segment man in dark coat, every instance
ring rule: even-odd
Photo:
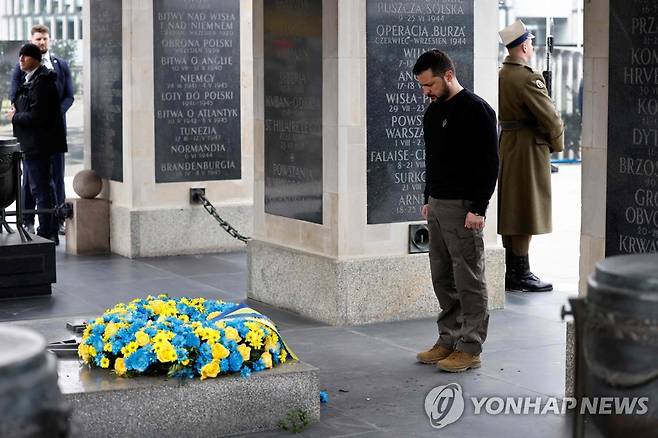
[[[74,100],[72,76],[67,62],[63,59],[56,56],[50,52],[50,40],[48,27],[38,24],[32,27],[30,42],[38,46],[42,54],[42,64],[57,74],[56,84],[59,98],[61,113],[65,120],[66,114]],[[63,204],[66,197],[65,193],[64,170],[65,158],[63,153],[58,153],[51,156],[53,170],[52,173],[55,190],[57,206]],[[10,92],[10,102],[14,101],[18,89],[25,80],[25,74],[17,63],[13,71]],[[23,193],[24,207],[28,209],[34,209],[35,202],[29,189],[29,183],[25,174],[23,184]],[[27,228],[33,227],[34,215],[26,214],[24,218]],[[59,222],[60,234],[64,234],[63,222]]]
[[[8,116],[13,126],[13,131],[18,140],[25,155],[24,170],[30,185],[30,190],[35,198],[38,209],[52,209],[56,204],[55,192],[51,170],[52,166],[51,158],[54,154],[67,152],[67,147],[64,120],[62,116],[56,82],[56,74],[41,63],[41,50],[36,45],[29,43],[23,46],[19,53],[19,66],[25,74],[25,81],[18,89]],[[36,234],[58,242],[57,223],[51,214],[38,214],[40,224]]]

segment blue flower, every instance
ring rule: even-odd
[[[266,367],[262,360],[260,358],[258,361],[254,362],[252,366],[254,372],[258,372],[264,370]]]
[[[96,351],[98,352],[102,352],[104,347],[104,343],[101,337],[99,336],[93,335],[85,342],[89,345],[93,346]]]
[[[199,348],[200,344],[200,340],[198,336],[197,336],[192,332],[190,330],[190,332],[186,334],[185,340],[185,344],[189,347],[194,348]]]
[[[153,356],[147,347],[143,347],[138,349],[131,355],[125,360],[126,367],[131,370],[134,370],[139,372],[143,372],[146,370],[153,360]]]
[[[329,399],[328,393],[325,391],[320,391],[320,402],[323,404],[328,403]]]
[[[185,345],[186,338],[180,335],[176,335],[172,340],[171,343],[176,347],[180,347],[184,345]]]
[[[243,360],[242,356],[239,352],[235,351],[233,351],[229,356],[228,361],[229,359],[229,370],[232,372],[237,372],[242,368]]]
[[[243,367],[240,372],[241,377],[246,378],[247,378],[251,375],[251,371],[248,366]]]
[[[176,350],[176,352],[178,360],[179,363],[184,361],[188,359],[188,352],[185,348],[177,347]]]

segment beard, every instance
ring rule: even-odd
[[[439,79],[442,83],[442,89],[440,93],[434,96],[434,102],[437,103],[441,103],[445,101],[448,98],[449,94],[447,83],[443,78],[439,78]]]
[[[446,101],[449,95],[449,91],[446,89],[445,88],[441,94],[436,96],[436,98],[435,102],[440,103]]]

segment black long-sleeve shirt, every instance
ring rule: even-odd
[[[425,157],[426,169],[425,201],[426,205],[430,196],[437,199],[459,199],[471,201],[467,207],[470,212],[484,216],[490,199],[495,188],[499,164],[496,114],[487,102],[467,89],[463,89],[447,101],[431,103],[425,112],[423,124],[426,153]]]

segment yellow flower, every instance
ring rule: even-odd
[[[117,358],[115,362],[114,369],[117,375],[122,376],[127,373],[127,368],[126,368],[124,359],[122,358]]]
[[[141,331],[136,332],[135,335],[136,340],[139,345],[143,347],[144,346],[148,344],[150,340],[149,336],[144,332],[140,330]]]
[[[168,331],[163,330],[159,330],[157,334],[154,336],[152,341],[153,343],[157,343],[165,341],[169,341],[175,337],[175,333]]]
[[[226,339],[233,340],[237,342],[239,342],[242,340],[239,335],[237,330],[235,328],[231,327],[226,327],[224,330],[224,336]]]
[[[139,344],[136,342],[132,341],[129,343],[121,349],[121,353],[123,354],[125,358],[127,358],[131,355],[139,348]]]
[[[172,344],[167,341],[158,344],[157,348],[154,347],[158,360],[163,363],[176,361],[178,357],[175,349]]]
[[[204,380],[209,377],[214,379],[220,371],[220,366],[218,360],[213,360],[201,368],[201,380]]]
[[[228,349],[227,349],[220,343],[214,343],[211,348],[213,359],[221,360],[229,356],[230,353]]]
[[[243,344],[241,344],[237,347],[237,351],[241,354],[244,361],[249,361],[250,357],[251,348]]]
[[[181,321],[185,323],[189,323],[189,316],[184,314],[180,315],[178,317]]]
[[[105,343],[104,346],[103,351],[112,353],[112,344],[110,343]]]
[[[247,334],[245,338],[246,342],[247,342],[253,347],[257,349],[259,349],[262,345],[261,335],[256,331],[250,330]]]
[[[212,343],[216,342],[220,339],[220,335],[219,331],[209,328],[199,327],[193,332],[203,340],[209,341],[207,343]]]
[[[184,359],[186,360],[181,361],[181,363],[183,366],[187,366],[189,363],[189,359]]]
[[[208,320],[210,320],[220,315],[221,313],[218,311],[213,311],[215,312],[211,312],[206,318]]]
[[[281,351],[279,355],[279,359],[280,363],[285,363],[288,355],[286,350],[285,349],[281,349]]]
[[[268,352],[266,352],[261,355],[261,359],[263,362],[266,368],[272,368],[272,357],[270,353]]]
[[[278,351],[278,337],[276,334],[272,333],[271,335],[266,338],[265,343],[264,350],[266,351],[275,350],[273,351]]]
[[[81,359],[85,362],[89,362],[90,357],[88,349],[90,347],[86,344],[81,342],[78,347],[78,354]]]
[[[118,325],[114,323],[108,323],[105,328],[103,336],[102,335],[103,340],[107,341],[110,337],[114,336],[119,329]]]
[[[109,359],[107,357],[103,357],[100,362],[101,369],[102,368],[108,368],[109,366]]]
[[[95,357],[97,354],[97,353],[96,349],[92,346],[88,346],[88,352],[91,357]]]
[[[220,321],[215,322],[214,326],[220,329],[224,329],[226,327],[226,323],[225,322],[220,320]]]

